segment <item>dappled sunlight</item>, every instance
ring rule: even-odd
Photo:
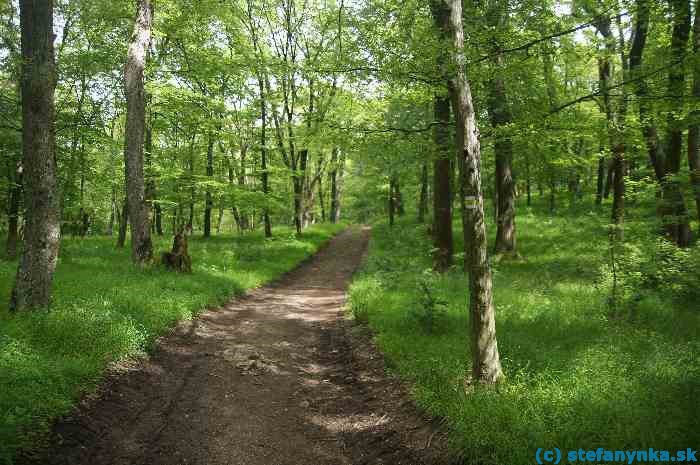
[[[421,295],[416,285],[422,270],[431,266],[429,254],[415,254],[416,248],[430,249],[419,230],[408,227],[398,234],[382,226],[375,228],[368,262],[351,287],[350,306],[356,318],[367,319],[394,370],[415,383],[414,394],[419,404],[435,415],[446,417],[454,429],[453,442],[465,455],[465,459],[481,463],[484,457],[507,456],[512,463],[526,463],[532,459],[531,451],[544,444],[556,444],[562,448],[575,448],[584,443],[603,443],[612,448],[636,447],[683,448],[689,433],[700,427],[692,411],[700,375],[697,356],[700,344],[689,336],[693,330],[675,331],[672,338],[666,336],[674,322],[686,321],[695,328],[698,321],[677,308],[644,309],[646,313],[669,312],[669,323],[640,326],[632,319],[610,320],[605,291],[600,282],[601,267],[607,258],[605,221],[589,216],[581,219],[553,218],[543,222],[525,215],[519,219],[519,247],[523,260],[494,263],[494,289],[498,343],[506,379],[495,392],[463,390],[464,377],[470,372],[468,301],[466,279],[459,269],[448,272],[434,284],[434,295],[447,303],[446,310],[436,313],[433,333],[427,333],[410,311],[420,306]],[[404,254],[412,253],[425,258],[406,268]],[[503,444],[520,443],[519,448],[505,450]]]
[[[217,237],[203,245],[200,239],[192,239],[190,251],[194,264],[194,273],[182,275],[173,274],[156,267],[143,270],[132,267],[129,248],[116,249],[111,237],[64,238],[55,281],[52,312],[15,316],[8,314],[4,305],[0,310],[0,392],[0,416],[8,421],[0,429],[0,455],[23,445],[31,438],[19,432],[29,427],[45,432],[49,424],[45,419],[64,414],[83,393],[93,390],[100,375],[111,361],[115,370],[127,374],[138,369],[127,360],[142,355],[163,334],[180,320],[190,320],[208,307],[223,303],[233,295],[276,278],[302,260],[338,230],[338,226],[316,228],[301,240],[277,239],[269,244],[259,235]],[[200,323],[181,323],[176,332],[179,336],[207,340],[231,341],[235,339],[223,329],[232,323],[216,312],[208,312]],[[2,261],[0,265],[0,301],[8,302],[17,262]],[[158,349],[184,360],[195,357],[198,345],[174,348],[166,345]],[[284,376],[288,369],[272,362],[275,357],[269,357],[264,372]],[[147,368],[153,377],[164,375],[166,367],[151,363]],[[156,241],[156,250],[169,248],[170,238]],[[240,327],[252,335],[258,328],[243,323]],[[226,357],[240,357],[228,351]]]

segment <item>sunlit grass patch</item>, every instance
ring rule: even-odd
[[[594,212],[554,217],[539,212],[525,213],[518,217],[518,241],[523,260],[494,262],[494,283],[499,347],[507,380],[496,389],[466,393],[462,385],[470,364],[466,279],[459,264],[434,284],[434,293],[447,302],[444,328],[429,335],[410,316],[410,309],[421,301],[415,282],[431,264],[430,245],[423,227],[401,223],[392,230],[381,223],[374,228],[367,262],[351,288],[350,310],[362,301],[363,312],[389,362],[390,368],[411,382],[413,395],[420,406],[446,420],[455,451],[466,459],[466,463],[527,465],[534,462],[537,447],[632,449],[682,449],[699,443],[700,423],[697,417],[697,394],[700,387],[700,314],[662,295],[648,294],[635,311],[611,319],[607,300],[609,291],[601,277],[601,268],[608,258],[607,218]],[[456,250],[461,250],[461,232],[456,230]],[[630,218],[630,235],[639,226]]]

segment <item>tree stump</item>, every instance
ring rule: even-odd
[[[192,271],[191,264],[191,259],[188,253],[187,237],[182,231],[175,235],[171,252],[164,252],[162,255],[162,263],[169,269],[178,272],[184,272],[189,273]]]

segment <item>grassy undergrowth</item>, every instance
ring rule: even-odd
[[[368,321],[392,369],[413,384],[413,394],[420,406],[449,423],[453,447],[469,464],[520,465],[534,464],[537,447],[568,449],[603,447],[609,449],[669,449],[697,448],[700,431],[697,400],[700,393],[700,316],[696,301],[683,303],[649,294],[636,304],[635,311],[610,319],[603,268],[607,255],[606,217],[599,213],[582,211],[557,219],[521,208],[518,220],[519,249],[525,260],[494,263],[494,281],[499,346],[507,379],[498,389],[465,394],[462,382],[469,370],[469,353],[466,279],[459,268],[439,278],[424,270],[431,268],[430,247],[424,227],[405,222],[392,229],[380,224],[374,228],[367,262],[351,287],[350,305],[356,317]]]
[[[55,280],[53,309],[48,313],[9,315],[5,303],[0,311],[0,464],[9,464],[18,448],[31,446],[41,439],[53,419],[67,412],[82,394],[94,388],[108,362],[144,354],[157,338],[177,321],[192,318],[204,308],[222,303],[231,296],[274,279],[290,269],[312,253],[343,226],[324,225],[311,228],[299,240],[288,230],[277,228],[275,238],[267,240],[257,233],[241,236],[220,236],[205,240],[196,238],[190,240],[190,254],[193,259],[193,274],[179,275],[157,268],[140,271],[130,264],[128,249],[115,250],[113,238],[97,237],[64,240]],[[0,302],[8,303],[17,263],[0,262]],[[156,245],[157,250],[166,250],[170,247],[169,239],[160,239]]]

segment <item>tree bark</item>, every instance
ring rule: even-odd
[[[342,182],[344,173],[345,156],[337,146],[333,148],[331,163],[331,196],[330,219],[331,223],[336,223],[340,221],[341,211]]]
[[[648,32],[650,12],[648,0],[637,0],[635,21],[629,59],[630,75],[635,84],[634,91],[638,101],[639,115],[650,161],[661,190],[658,209],[667,237],[681,247],[690,243],[690,231],[688,223],[688,216],[680,185],[674,177],[679,172],[682,146],[682,123],[672,111],[668,115],[668,154],[662,154],[657,128],[654,124],[651,108],[648,100],[649,92],[646,80],[641,77],[642,73],[643,53]],[[688,2],[683,0],[670,0],[673,11],[673,29],[671,41],[671,56],[678,64],[669,68],[668,93],[670,98],[681,100],[672,103],[682,106],[685,76],[682,64],[690,31],[690,8]]]
[[[440,1],[439,7],[448,14],[435,15],[444,35],[452,41],[454,73],[449,80],[449,87],[456,118],[457,157],[460,165],[460,188],[465,250],[465,267],[469,274],[472,369],[472,381],[484,384],[493,384],[503,376],[497,344],[495,321],[495,310],[492,293],[492,279],[487,254],[487,243],[480,169],[480,142],[470,86],[465,73],[464,36],[462,18],[462,0],[433,0]]]
[[[303,220],[302,216],[303,214],[303,210],[302,206],[304,191],[304,178],[296,172],[296,165],[291,168],[295,172],[292,176],[294,201],[293,200],[294,212],[294,222],[296,234],[300,236],[302,232]],[[303,156],[304,150],[300,151],[300,155]]]
[[[323,158],[319,158],[317,168],[317,172],[318,180],[317,178],[318,186],[318,191],[319,205],[321,209],[321,220],[325,223],[327,218],[326,216],[325,197],[323,187],[323,167],[322,169]]]
[[[20,261],[9,308],[14,311],[49,307],[54,273],[60,247],[60,226],[55,155],[54,96],[56,81],[53,39],[53,0],[20,0],[20,15],[22,62],[22,124],[24,200],[25,209],[24,250]]]
[[[602,153],[604,149],[601,143],[601,154],[599,157],[597,172],[597,183],[595,204],[599,206],[602,205],[602,201],[604,196],[605,176],[606,176],[605,163],[605,157]]]
[[[690,171],[690,179],[695,199],[697,216],[700,224],[700,110],[695,110],[690,113],[689,118],[690,123],[688,135],[688,163]],[[700,9],[696,5],[693,26],[693,77],[692,96],[697,99],[700,98]]]
[[[674,110],[668,113],[668,134],[667,151],[664,162],[664,178],[662,182],[662,209],[664,214],[663,221],[667,236],[679,246],[684,247],[690,245],[690,229],[688,219],[688,213],[685,203],[681,184],[677,177],[681,167],[682,149],[682,136],[684,123]],[[669,73],[668,94],[672,100],[672,104],[677,108],[683,108],[684,103],[685,77],[683,62],[690,33],[691,21],[690,4],[688,0],[670,0],[673,11],[673,29],[671,41],[671,53],[672,59],[679,64],[670,68]]]
[[[267,150],[266,146],[267,140],[267,106],[263,80],[260,75],[258,78],[258,83],[260,95],[261,127],[260,139],[261,149],[261,180],[263,192],[266,197],[266,203],[263,210],[263,214],[265,237],[269,238],[272,237],[272,230],[271,221],[267,204],[267,198],[270,192],[269,185],[269,176],[267,164]]]
[[[128,224],[128,201],[125,197],[121,213],[119,216],[119,227],[117,245],[118,248],[122,248],[125,246]]]
[[[492,61],[493,67],[493,76],[489,83],[488,110],[492,126],[496,132],[495,151],[495,176],[496,216],[497,230],[495,248],[495,253],[512,255],[516,254],[516,226],[515,185],[512,168],[513,144],[510,135],[499,134],[499,129],[511,123],[512,117],[508,102],[504,74],[503,58],[500,53],[501,47],[497,35],[504,30],[508,17],[507,2],[495,0],[487,15],[489,25],[494,32],[491,51],[494,56]]]
[[[22,161],[17,161],[14,175],[10,181],[11,185],[9,194],[8,213],[8,226],[6,248],[6,258],[9,260],[15,260],[17,256],[19,240],[19,233],[18,229],[21,198],[23,190],[22,187]]]
[[[423,162],[421,169],[420,182],[420,190],[418,206],[418,214],[417,221],[424,224],[428,206],[428,178],[429,180],[428,166],[427,162]]]
[[[211,237],[212,214],[213,204],[211,189],[211,187],[207,187],[205,194],[204,228],[203,237],[207,238]],[[209,134],[207,148],[207,157],[206,174],[209,180],[213,180],[214,172],[213,164],[214,140],[213,135]]]
[[[153,249],[151,240],[148,207],[145,197],[144,168],[143,152],[144,148],[145,112],[144,72],[148,50],[151,39],[152,10],[150,0],[139,0],[133,35],[129,46],[126,65],[124,70],[125,90],[127,105],[125,140],[126,185],[130,225],[131,227],[132,260],[135,264],[144,265],[152,259]]]
[[[433,257],[434,269],[440,272],[444,272],[452,265],[454,252],[452,222],[451,156],[449,152],[449,131],[448,126],[450,122],[450,102],[448,98],[436,94],[434,98],[434,109],[436,124],[433,129],[433,138],[436,152],[433,161],[433,239],[435,252]]]
[[[397,176],[394,181],[394,197],[396,212],[400,217],[405,215],[405,209],[402,194],[400,188],[400,181]]]

